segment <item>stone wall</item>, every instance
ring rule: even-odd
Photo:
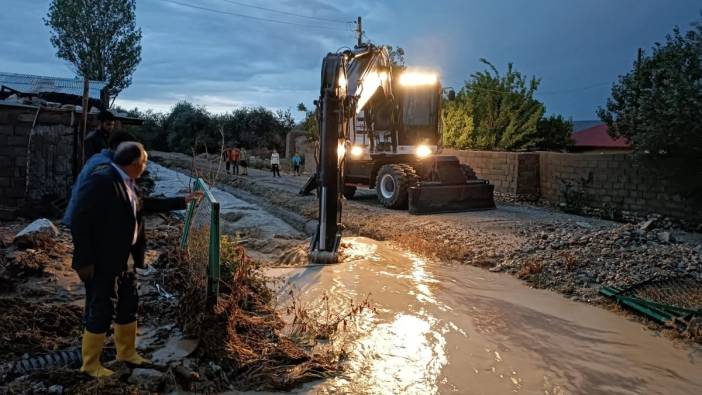
[[[497,192],[533,199],[537,198],[539,194],[539,153],[525,153],[455,150],[451,149],[444,149],[441,155],[452,155],[458,157],[459,161],[472,167],[478,178],[490,180]]]
[[[568,154],[548,152],[541,152],[540,157],[540,170],[542,175],[540,179],[541,199],[558,204],[564,208],[614,219],[635,220],[649,214],[654,213],[682,220],[691,224],[702,224],[702,207],[698,207],[675,192],[675,188],[664,177],[658,176],[653,171],[634,160],[630,154],[623,153],[603,154]]]
[[[43,215],[47,214],[48,202],[67,198],[73,179],[74,153],[74,124],[79,118],[71,111],[48,109],[41,109],[37,115],[37,107],[13,106],[0,106],[0,181],[0,206],[3,206],[3,215],[19,214],[28,216]]]
[[[580,154],[545,152],[523,153],[456,150],[445,149],[442,154],[457,156],[461,162],[471,166],[478,177],[491,181],[495,186],[496,192],[533,199],[538,198],[569,211],[620,220],[637,220],[654,213],[678,219],[695,227],[702,223],[702,207],[698,207],[675,192],[673,187],[663,178],[638,163],[627,153],[595,154]]]

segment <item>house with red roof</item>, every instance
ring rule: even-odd
[[[633,148],[625,138],[612,138],[608,133],[608,128],[606,124],[600,123],[580,130],[576,129],[571,135],[575,145],[570,149],[575,152],[629,152]]]

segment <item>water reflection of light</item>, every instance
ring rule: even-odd
[[[366,367],[366,376],[362,381],[368,384],[368,388],[355,388],[361,392],[381,394],[394,393],[421,394],[438,393],[438,378],[442,368],[447,362],[445,351],[446,341],[440,333],[432,330],[432,324],[424,317],[404,313],[396,315],[392,322],[377,325],[369,335],[361,340],[356,351],[363,357],[359,359],[353,358],[352,364]]]
[[[344,238],[342,242],[342,260],[346,262],[360,259],[372,261],[378,261],[379,257],[376,255],[377,245],[361,241],[355,238]]]

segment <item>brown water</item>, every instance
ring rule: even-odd
[[[538,393],[542,394],[593,393],[620,394],[702,394],[702,349],[674,345],[670,340],[655,335],[638,324],[598,308],[569,300],[551,292],[532,289],[510,276],[467,266],[449,266],[431,263],[405,252],[394,250],[383,244],[364,238],[345,239],[348,257],[344,263],[328,266],[278,270],[271,274],[286,276],[290,284],[299,289],[302,301],[316,301],[327,291],[334,309],[348,304],[348,298],[362,299],[369,294],[376,312],[368,311],[359,318],[350,335],[356,338],[351,348],[347,372],[342,376],[308,386],[301,392],[321,393],[418,394],[446,393],[473,394]]]

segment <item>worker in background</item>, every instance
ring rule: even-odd
[[[249,156],[247,151],[242,147],[240,149],[240,164],[242,171],[242,175],[248,175],[248,164]]]
[[[231,150],[228,148],[224,148],[222,152],[222,159],[225,163],[226,169],[226,173],[230,175],[230,169],[231,165],[230,158]]]
[[[296,151],[291,159],[291,160],[293,168],[293,174],[296,176],[300,176],[300,169],[302,161],[302,159],[300,155],[299,155]]]
[[[108,110],[104,110],[99,113],[98,119],[100,123],[98,129],[91,131],[86,137],[84,141],[84,153],[86,161],[94,155],[98,153],[103,149],[108,149],[108,140],[115,127],[116,120],[113,114]]]
[[[185,197],[140,199],[135,186],[135,181],[145,170],[148,156],[142,145],[136,142],[122,142],[115,150],[112,163],[91,174],[78,194],[71,229],[74,246],[73,261],[72,265],[85,285],[86,300],[82,344],[82,362],[81,371],[95,378],[109,376],[114,372],[102,366],[100,359],[107,332],[114,319],[114,339],[117,360],[136,366],[143,365],[149,361],[137,353],[136,346],[138,295],[135,269],[144,267],[146,243],[144,225],[142,218],[143,211],[161,212],[186,208],[186,203],[202,196],[201,192],[192,193]]]
[[[276,177],[276,173],[279,178],[280,176],[279,166],[280,164],[280,158],[278,152],[274,149],[270,159],[271,163],[271,167],[273,174],[274,177]]]
[[[236,145],[234,148],[230,150],[230,159],[232,163],[233,167],[233,173],[231,174],[238,175],[239,175],[240,153],[240,148]]]
[[[121,142],[132,141],[136,141],[134,136],[127,132],[122,131],[118,131],[111,134],[108,141],[108,149],[102,149],[99,153],[94,155],[89,158],[81,170],[73,186],[70,198],[62,221],[65,225],[70,227],[72,218],[76,208],[76,200],[80,191],[93,171],[101,166],[109,165],[112,161],[114,155],[114,151]]]

